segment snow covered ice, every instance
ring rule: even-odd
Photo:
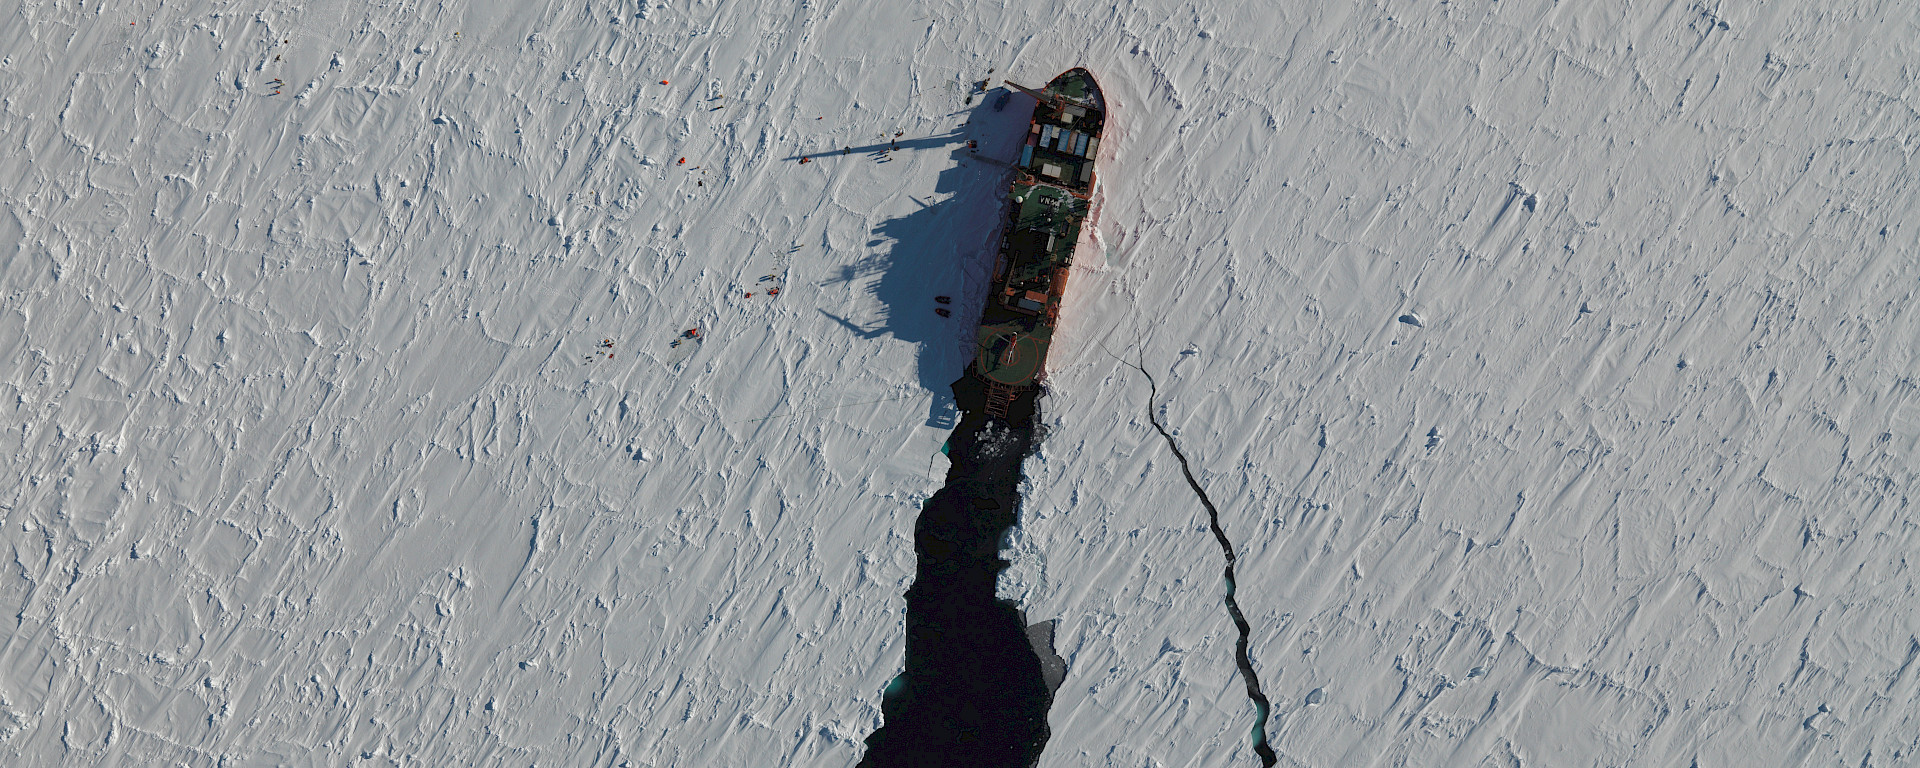
[[[854,765],[898,670],[914,514],[943,477],[951,383],[967,360],[1007,158],[1023,126],[967,101],[982,78],[1035,85],[1074,65],[1093,70],[1114,107],[1101,147],[1102,201],[1071,285],[1003,592],[1047,622],[1067,666],[1042,766],[1257,765],[1208,519],[1146,415],[1154,407],[1221,513],[1281,765],[1902,765],[1920,748],[1920,601],[1912,568],[1920,420],[1915,209],[1920,107],[1912,10],[1871,3],[1298,3],[892,2],[20,3],[0,8],[0,443],[8,456],[0,489],[0,762],[9,765]],[[785,269],[777,299],[756,286],[769,262]],[[1159,403],[1124,361],[1141,360],[1159,382]]]

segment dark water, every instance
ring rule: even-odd
[[[917,574],[906,596],[905,673],[890,687],[883,703],[883,725],[867,739],[868,751],[860,765],[875,768],[949,766],[1026,768],[1036,762],[1049,736],[1046,714],[1053,695],[1047,680],[1059,680],[1059,668],[1045,670],[1020,612],[1013,603],[995,599],[996,576],[1009,564],[998,555],[1001,538],[1016,521],[1021,464],[1034,445],[1033,392],[1018,401],[1009,421],[987,418],[965,380],[956,385],[956,397],[966,410],[949,443],[950,469],[945,487],[927,502],[916,522]],[[1050,628],[1036,627],[1032,635],[1051,637]]]
[[[1036,762],[1049,736],[1046,715],[1065,665],[1051,650],[1051,624],[1028,626],[1014,604],[995,599],[995,582],[1008,563],[997,556],[1001,539],[1016,521],[1021,465],[1035,444],[1034,411],[1039,392],[1031,390],[1015,401],[1006,420],[986,417],[984,391],[970,373],[953,384],[953,401],[937,398],[928,424],[954,428],[947,448],[952,464],[944,487],[925,504],[916,521],[917,572],[906,598],[905,672],[888,687],[882,706],[883,725],[869,736],[861,767],[912,768],[947,766],[1027,768]],[[945,356],[956,332],[971,339],[972,319],[956,304],[954,318],[943,318],[932,312],[932,296],[960,294],[966,258],[991,260],[992,223],[1005,217],[1006,164],[994,158],[1014,157],[1027,134],[1033,102],[1018,94],[1003,112],[990,108],[991,99],[974,104],[963,132],[918,143],[902,141],[900,151],[949,151],[955,164],[940,176],[936,190],[942,201],[878,226],[869,245],[886,253],[846,268],[840,277],[849,282],[872,279],[871,293],[886,309],[882,323],[828,315],[863,336],[888,334],[923,345],[920,376],[927,389],[938,393],[968,361]],[[957,425],[948,420],[949,402],[962,414]],[[979,140],[978,156],[965,145],[969,136]],[[977,244],[955,234],[978,230]]]
[[[1270,701],[1263,692],[1249,652],[1250,625],[1239,606],[1236,597],[1235,565],[1237,558],[1231,542],[1221,525],[1218,510],[1192,473],[1189,461],[1167,429],[1157,419],[1157,385],[1143,366],[1134,365],[1147,379],[1150,386],[1148,413],[1150,423],[1161,436],[1177,459],[1187,483],[1209,515],[1211,531],[1221,549],[1225,562],[1223,578],[1225,587],[1224,604],[1238,632],[1236,644],[1236,664],[1240,670],[1256,717],[1250,736],[1252,746],[1264,766],[1270,768],[1277,764],[1277,754],[1268,741],[1265,726],[1270,710]]]

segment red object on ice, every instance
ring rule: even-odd
[[[774,296],[779,294],[779,288],[770,288],[767,292],[770,296]]]
[[[667,85],[670,83],[666,80],[661,80],[663,81],[659,81],[661,85]]]
[[[686,161],[686,157],[680,157],[677,164],[684,165]]]

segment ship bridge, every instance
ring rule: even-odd
[[[995,278],[1002,285],[1003,303],[1017,310],[1039,313],[1046,303],[1045,296],[1052,292],[1056,272],[1065,269],[1070,263],[1087,207],[1086,202],[1060,189],[1044,185],[1016,186],[1011,196],[1010,220]]]

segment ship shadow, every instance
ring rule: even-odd
[[[826,310],[821,312],[854,334],[866,338],[889,336],[918,345],[916,360],[919,384],[935,395],[926,425],[947,430],[956,426],[959,416],[951,385],[962,376],[975,351],[975,334],[988,287],[1012,164],[1024,142],[1035,101],[1024,94],[995,89],[980,97],[969,111],[965,125],[950,135],[898,141],[900,151],[947,151],[953,164],[939,175],[931,198],[914,198],[921,206],[911,213],[882,222],[873,229],[868,245],[871,255],[833,271],[824,284],[868,282],[867,292],[879,305],[877,316],[862,323]],[[936,302],[938,296],[951,297],[950,305]],[[936,309],[946,309],[951,316],[941,317]],[[878,145],[857,150],[889,149]]]

